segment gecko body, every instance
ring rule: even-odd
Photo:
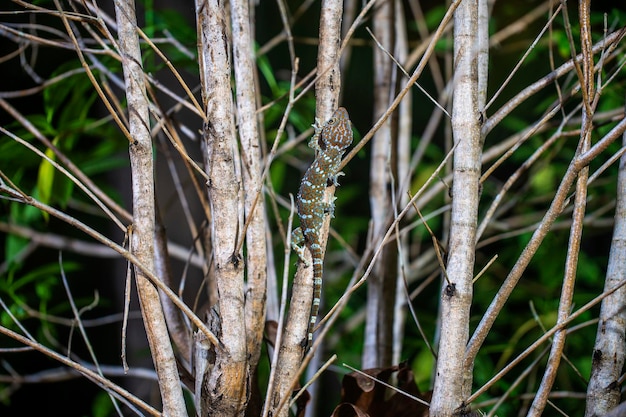
[[[311,251],[314,280],[313,298],[306,344],[306,351],[311,347],[313,332],[319,310],[323,270],[323,252],[320,240],[320,233],[326,212],[333,217],[334,204],[324,202],[324,192],[329,183],[337,185],[338,168],[343,154],[352,142],[353,136],[349,116],[345,108],[340,107],[336,110],[331,118],[322,126],[315,125],[315,133],[308,146],[316,150],[315,159],[303,177],[296,200],[296,204],[301,225],[292,232],[292,246],[302,261],[306,263],[304,256],[304,244]]]

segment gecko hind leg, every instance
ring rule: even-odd
[[[332,197],[332,202],[328,203],[322,203],[322,206],[323,212],[329,214],[331,218],[334,218],[335,205],[334,202],[336,199],[336,197]]]
[[[305,267],[309,267],[310,263],[305,259],[304,248],[303,242],[305,242],[305,238],[301,228],[298,227],[292,231],[291,248],[297,253],[299,260],[304,263]]]

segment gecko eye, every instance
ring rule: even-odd
[[[333,117],[332,118],[328,120],[327,124],[332,125],[333,125],[337,122],[337,118]]]

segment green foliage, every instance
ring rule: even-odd
[[[553,165],[544,165],[543,167],[530,176],[530,182],[531,188],[536,195],[543,195],[554,191],[554,186],[558,181],[560,179],[559,174],[560,174]]]
[[[11,301],[10,310],[16,317],[20,321],[28,319],[32,316],[27,310],[31,308],[36,308],[41,314],[45,314],[49,307],[49,303],[56,303],[54,296],[60,289],[60,280],[61,272],[59,267],[55,262],[30,269],[15,267],[9,271],[4,279],[0,281],[0,296],[6,296]],[[4,326],[10,328],[17,328],[6,312],[1,312],[1,320]],[[63,266],[64,272],[71,272],[79,269],[79,264],[67,262]],[[41,321],[41,325],[47,325],[45,321]]]
[[[33,224],[38,222],[42,217],[42,213],[38,210],[31,206],[27,206],[12,204],[9,206],[10,213],[9,217],[14,224]],[[5,237],[5,259],[10,265],[18,261],[20,253],[27,247],[29,243],[28,239],[12,234],[7,234]]]
[[[196,39],[196,31],[194,26],[189,25],[185,17],[178,12],[172,9],[158,9],[146,8],[146,26],[144,30],[148,36],[167,39],[171,38],[176,39],[177,43],[167,42],[158,43],[157,46],[175,68],[179,71],[184,70],[194,74],[198,74]],[[152,47],[147,45],[143,48],[144,60],[146,64],[146,70],[150,72],[155,72],[166,67],[165,63],[157,56]],[[184,46],[183,50],[180,45]]]
[[[28,122],[52,143],[63,155],[98,184],[99,175],[125,163],[117,154],[127,146],[116,126],[106,119],[101,119],[100,100],[92,84],[82,70],[67,78],[67,73],[81,67],[77,60],[56,65],[49,77],[58,76],[56,82],[46,86],[37,97],[39,104],[28,108],[32,113],[25,113]],[[65,337],[65,329],[47,319],[52,313],[71,318],[71,309],[61,282],[61,270],[57,260],[38,243],[15,234],[2,234],[3,272],[0,278],[0,297],[14,317],[42,344],[56,344],[55,338]],[[44,203],[68,212],[72,202],[92,203],[67,176],[42,157],[12,137],[3,136],[0,141],[0,165],[2,173],[27,194]],[[33,232],[45,232],[51,235],[70,235],[67,226],[51,221],[48,215],[31,206],[0,200],[0,222],[20,227]],[[44,154],[54,162],[67,168],[66,163],[17,122],[5,124],[6,129]],[[63,268],[72,286],[72,272],[80,270],[83,266],[73,261],[64,261]],[[2,326],[21,332],[7,311],[1,310],[0,317]],[[79,308],[92,301],[77,295],[74,300]],[[19,359],[11,358],[19,373],[23,364]],[[94,410],[101,410],[99,415],[110,415],[99,404]],[[5,347],[14,343],[4,339]],[[119,66],[117,62],[107,59],[112,65]],[[73,212],[79,218],[83,213]]]
[[[275,77],[269,58],[265,55],[261,55],[257,57],[257,67],[270,89],[270,90],[275,97],[279,96],[285,93],[285,91],[281,91],[279,87],[278,82]]]
[[[83,74],[65,78],[45,88],[43,92],[43,102],[45,115],[51,129],[66,141],[66,146],[71,147],[77,139],[76,133],[82,131],[88,117],[89,112],[97,96],[97,95],[88,79]],[[53,75],[62,74],[75,68],[78,63],[72,62],[60,66]]]
[[[52,187],[54,180],[55,173],[55,169],[51,163],[44,159],[40,165],[39,169],[38,178],[38,183],[37,187],[39,191],[39,197],[40,201],[46,204],[50,203],[52,192]],[[48,158],[54,160],[54,156],[53,152],[48,148],[45,153]],[[47,213],[43,213],[43,214],[47,221],[48,216]]]
[[[429,28],[427,29],[433,30],[438,27],[448,8],[445,4],[440,4],[430,9],[424,14],[426,26]]]
[[[559,57],[566,60],[571,58],[570,42],[569,41],[566,33],[561,30],[557,30],[559,31],[554,31],[550,39],[553,48],[557,53]]]
[[[103,391],[98,393],[94,399],[92,409],[92,417],[107,417],[114,414],[114,408],[111,400],[111,396]]]
[[[42,95],[44,114],[28,115],[28,119],[43,135],[54,138],[51,142],[76,165],[93,178],[123,164],[124,160],[116,155],[124,144],[114,126],[104,125],[89,115],[98,96],[85,74],[78,74],[61,80],[45,88]],[[45,204],[66,208],[70,199],[84,199],[84,194],[74,192],[75,188],[74,183],[66,176],[58,171],[52,164],[18,142],[11,140],[5,140],[0,143],[0,163],[4,172],[26,191]],[[48,215],[29,205],[9,204],[10,216],[1,218],[14,224],[39,229],[49,220]],[[17,262],[18,256],[28,245],[28,240],[15,235],[6,235],[4,248],[5,258],[10,263]],[[15,124],[12,129],[19,136],[33,145],[38,146],[31,134]],[[60,66],[55,73],[59,75],[76,68],[77,62],[70,62]],[[42,150],[47,157],[63,166],[51,149]]]
[[[419,350],[419,353],[417,354],[412,362],[412,370],[415,376],[415,380],[421,392],[425,392],[429,390],[431,382],[432,370],[435,365],[435,360],[431,351],[425,348]]]

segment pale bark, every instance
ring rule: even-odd
[[[398,258],[396,292],[394,303],[393,324],[393,335],[391,365],[399,364],[402,360],[402,346],[403,346],[407,307],[410,302],[407,292],[407,278],[410,259],[409,235],[405,235],[397,242]],[[397,161],[397,173],[394,187],[399,204],[395,211],[402,207],[406,207],[409,201],[409,194],[402,192],[403,187],[402,182],[411,175],[410,167],[412,118],[413,98],[409,94],[401,103],[398,108],[398,128],[396,149]],[[404,62],[407,58],[409,46],[407,28],[405,23],[406,19],[403,7],[403,1],[395,0],[394,4],[396,20],[395,31],[395,57],[400,62]],[[397,81],[394,85],[399,86],[403,77],[401,72],[396,68]]]
[[[368,280],[367,293],[367,306],[362,367],[366,369],[391,365],[393,333],[393,322],[397,280],[396,269],[397,250],[395,245],[387,245],[383,250],[382,256],[378,258]],[[389,118],[372,137],[370,172],[370,205],[372,218],[370,225],[370,245],[374,245],[384,234],[390,220],[389,215],[392,211],[392,201],[389,190],[395,155],[392,124],[395,118]],[[374,49],[374,91],[373,110],[374,118],[379,119],[389,108],[391,96],[390,92],[394,91],[393,76],[393,62],[386,52],[378,47]],[[388,51],[394,52],[394,27],[396,23],[394,17],[394,4],[391,0],[380,3],[374,10],[373,17],[374,34],[378,43]]]
[[[587,391],[587,399],[585,417],[603,416],[619,404],[620,398],[620,389],[618,380],[622,374],[622,369],[624,364],[626,332],[626,287],[622,287],[603,300],[601,307],[600,315],[593,355],[591,374]],[[616,195],[615,221],[604,287],[605,291],[626,280],[626,155],[620,158]],[[626,134],[622,138],[622,145],[626,147]]]
[[[215,347],[215,361],[204,378],[202,416],[209,412],[213,415],[236,416],[244,414],[248,396],[249,370],[244,309],[244,294],[243,259],[237,235],[242,229],[242,189],[233,115],[233,104],[230,80],[229,33],[223,3],[215,0],[196,0],[196,10],[203,102],[206,112],[203,130],[203,138],[206,149],[206,169],[209,179],[207,184],[212,217],[211,240],[213,251],[214,278],[217,294],[216,318],[211,324],[218,329],[221,346]]]
[[[322,122],[328,120],[332,114],[339,106],[339,92],[341,89],[341,77],[339,63],[340,56],[339,55],[341,43],[341,27],[343,8],[343,1],[337,0],[324,0],[321,4],[320,26],[319,39],[319,46],[317,60],[317,74],[318,78],[315,86],[316,102],[316,117]]]
[[[173,343],[179,353],[179,359],[189,371],[189,365],[191,362],[191,333],[189,327],[184,321],[182,312],[166,294],[159,290],[160,298],[169,333]],[[169,252],[167,246],[167,237],[165,228],[157,210],[156,213],[154,254],[156,275],[162,279],[164,284],[171,288],[174,288]]]
[[[478,109],[484,119],[484,113],[488,90],[489,58],[489,11],[488,0],[478,0],[478,16],[477,39],[477,56],[478,96],[477,101]]]
[[[134,1],[130,0],[115,2],[120,53],[123,67],[128,107],[129,132],[134,141],[130,145],[130,154],[132,177],[133,209],[133,223],[131,241],[131,249],[138,259],[148,270],[153,271],[155,266],[154,253],[155,224],[154,173],[152,157],[152,142],[149,128],[150,124],[148,103],[136,22]],[[157,289],[139,268],[135,268],[137,287],[146,332],[158,378],[164,413],[169,416],[186,416],[186,411],[176,363]]]
[[[234,0],[232,4],[232,14],[234,69],[237,95],[236,100],[239,139],[241,144],[245,215],[247,227],[246,231],[246,268],[247,284],[245,309],[247,346],[251,372],[256,368],[261,350],[265,318],[266,281],[267,263],[265,228],[266,223],[262,185],[262,158],[260,146],[259,120],[256,114],[257,95],[255,83],[255,74],[256,70],[251,32],[251,24],[248,0]],[[241,245],[242,236],[237,243]]]
[[[487,95],[489,60],[489,9],[487,0],[479,0],[477,6],[478,6],[477,17],[477,35],[476,39],[477,45],[477,57],[476,61],[477,75],[477,97],[476,101],[477,109],[481,122],[486,117],[485,112],[485,108]],[[465,358],[463,370],[465,376],[464,385],[464,390],[471,389],[471,385],[473,380],[473,373],[474,365],[473,358]],[[474,238],[477,244],[480,237],[480,227],[478,227],[474,234]],[[481,130],[480,146],[484,145],[484,137]],[[482,189],[482,182],[479,186],[479,199]],[[481,153],[481,160],[483,156]]]
[[[441,305],[441,334],[436,369],[435,381],[430,411],[430,416],[451,416],[462,407],[464,399],[470,394],[472,376],[465,373],[463,359],[469,332],[469,316],[472,298],[472,282],[475,257],[475,241],[479,195],[479,182],[481,166],[481,131],[478,102],[477,49],[477,3],[464,1],[455,12],[454,23],[454,83],[452,122],[452,131],[456,148],[454,152],[451,219],[447,272],[444,278]]]

